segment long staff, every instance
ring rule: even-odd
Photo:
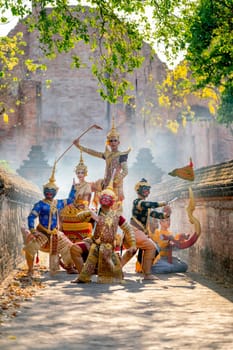
[[[95,124],[93,124],[93,125],[86,129],[78,138],[79,139],[83,136],[90,130],[93,128],[100,129],[98,130],[103,130],[103,128]],[[73,145],[73,143],[57,158],[58,159],[54,162],[58,163],[58,162],[64,155]]]

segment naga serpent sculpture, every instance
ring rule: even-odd
[[[189,199],[190,197],[189,203],[186,209],[190,223],[194,225],[195,231],[194,233],[190,235],[188,239],[185,239],[178,242],[176,240],[176,242],[175,246],[179,249],[185,249],[190,247],[196,242],[199,237],[201,233],[201,226],[199,220],[195,217],[194,217],[193,213],[195,209],[195,202],[193,192],[191,187],[189,187]]]

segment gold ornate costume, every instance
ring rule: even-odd
[[[91,200],[92,191],[90,183],[86,182],[84,179],[87,174],[87,167],[84,163],[81,152],[80,157],[80,161],[75,169],[76,174],[78,177],[79,172],[83,172],[82,178],[80,182],[74,185],[75,191],[75,198],[73,203],[64,207],[64,208],[60,213],[61,225],[61,229],[70,240],[74,243],[79,242],[91,236],[92,232],[92,224],[89,222],[83,222],[77,219],[77,214],[82,211],[88,208]]]
[[[104,179],[102,181],[102,190],[108,187],[113,173],[115,170],[115,175],[113,181],[113,190],[116,196],[116,201],[113,209],[119,209],[119,211],[122,211],[122,203],[124,199],[123,184],[123,180],[128,174],[128,167],[127,163],[128,155],[131,149],[126,150],[128,151],[110,150],[110,140],[116,139],[119,144],[119,134],[116,129],[114,123],[114,118],[113,123],[111,129],[107,135],[106,147],[104,152],[100,152],[83,146],[78,143],[74,143],[80,150],[93,156],[99,158],[104,159],[106,163]]]
[[[121,262],[118,254],[115,252],[118,236],[117,230],[119,226],[124,233],[130,245],[136,249],[136,245],[133,228],[126,222],[124,217],[120,215],[117,211],[111,209],[114,202],[115,195],[111,186],[102,191],[100,199],[101,207],[97,217],[95,217],[96,223],[93,234],[93,240],[94,242],[91,246],[87,260],[77,280],[78,283],[86,283],[91,281],[91,276],[95,273],[97,267],[98,283],[107,283],[120,282],[123,280],[123,276]],[[88,219],[94,214],[90,211],[84,211],[77,215],[81,221]],[[113,183],[111,179],[109,183]]]

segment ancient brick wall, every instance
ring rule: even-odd
[[[23,261],[24,257],[22,252],[23,244],[23,240],[20,228],[27,224],[26,219],[34,202],[38,200],[41,195],[39,189],[34,185],[28,182],[22,178],[14,174],[8,172],[0,167],[0,282],[2,282],[17,265]]]
[[[233,283],[233,180],[233,160],[213,166],[200,168],[195,171],[195,181],[191,182],[177,178],[171,180],[153,187],[153,193],[156,193],[156,200],[169,200],[173,198],[178,197],[176,201],[171,204],[172,208],[172,214],[171,219],[172,223],[171,228],[174,233],[190,233],[194,232],[194,227],[189,221],[186,211],[189,201],[189,193],[188,189],[191,185],[193,191],[196,205],[193,215],[198,219],[201,225],[201,235],[195,244],[191,247],[187,249],[178,251],[178,255],[188,263],[190,271],[194,271],[221,281],[225,282]]]
[[[218,125],[208,111],[207,103],[190,96],[190,103],[198,111],[202,111],[202,119],[196,123],[189,121],[186,128],[181,128],[177,134],[173,134],[166,128],[155,123],[155,117],[159,115],[175,119],[179,114],[181,110],[162,108],[158,105],[156,84],[162,81],[166,71],[166,67],[156,54],[152,59],[150,47],[145,44],[142,49],[145,57],[142,67],[126,77],[133,83],[134,91],[129,92],[133,95],[132,104],[124,105],[120,103],[111,106],[101,99],[98,92],[98,81],[92,76],[89,58],[90,54],[89,46],[80,41],[70,53],[58,55],[54,60],[42,60],[47,66],[47,72],[38,72],[24,77],[19,86],[19,96],[25,97],[25,101],[18,109],[7,125],[0,122],[0,158],[6,159],[15,170],[19,168],[28,155],[32,145],[41,145],[46,155],[48,163],[52,166],[56,158],[88,127],[93,124],[98,124],[103,127],[103,131],[93,131],[85,135],[82,142],[89,147],[100,151],[104,150],[106,134],[109,128],[108,108],[111,115],[115,117],[116,124],[121,136],[121,150],[133,147],[129,157],[129,164],[134,162],[140,147],[150,147],[156,163],[165,172],[179,164],[183,164],[191,155],[196,167],[200,167],[214,164],[231,159],[233,148],[233,137],[229,128]],[[79,153],[74,146],[66,154],[59,164],[57,178],[60,189],[67,192],[73,177],[73,171],[79,159]],[[12,35],[21,30],[28,45],[26,55],[36,60],[41,60],[43,56],[39,48],[37,33],[29,33],[20,22],[8,35]],[[103,168],[100,161],[85,155],[85,160],[88,166],[91,182],[103,176]],[[77,53],[86,66],[79,69],[71,69],[72,55]],[[45,87],[48,79],[52,81],[50,88]]]

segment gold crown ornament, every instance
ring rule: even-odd
[[[52,171],[52,173],[49,179],[49,182],[43,186],[44,190],[45,188],[54,189],[57,191],[58,191],[59,187],[57,186],[55,180],[56,182],[55,178],[56,162],[55,160],[54,165]]]
[[[117,139],[119,142],[120,135],[115,126],[115,120],[113,116],[112,121],[112,126],[110,130],[107,135],[107,140],[106,142],[108,146],[109,144],[111,139]]]
[[[113,190],[113,181],[115,174],[115,170],[114,170],[110,181],[108,185],[100,194],[100,196],[105,195],[111,196],[114,199],[112,200],[116,200],[116,196]]]
[[[87,167],[84,163],[82,155],[82,152],[80,152],[80,160],[78,164],[75,169],[75,172],[77,175],[78,171],[82,170],[80,171],[84,171],[84,175],[86,176],[88,175],[88,171]]]

